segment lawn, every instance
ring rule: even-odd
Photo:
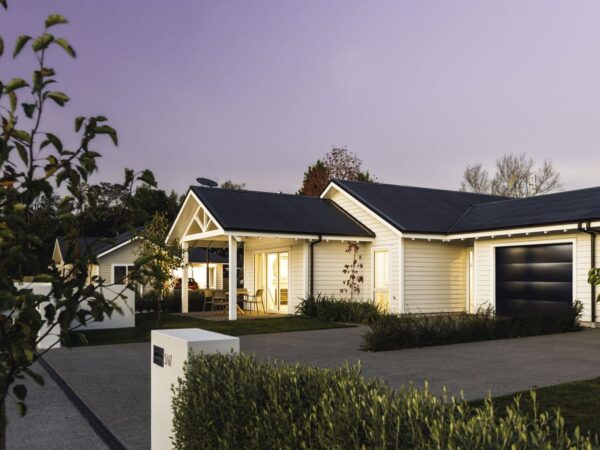
[[[225,321],[219,322],[189,317],[173,314],[163,313],[161,320],[161,329],[186,328],[201,328],[207,330],[235,336],[264,333],[271,333],[348,327],[349,325],[319,319],[307,318],[296,316],[289,316],[278,318],[264,318],[251,320]],[[154,313],[141,313],[136,315],[136,328],[128,328],[84,331],[80,333],[88,340],[87,344],[78,342],[75,338],[74,346],[91,345],[103,345],[145,342],[150,342],[150,331],[156,328],[156,317]]]
[[[572,431],[578,425],[583,434],[588,432],[600,436],[600,377],[590,380],[571,382],[537,389],[537,401],[539,411],[559,409],[565,420],[565,427]],[[498,411],[503,410],[506,405],[513,401],[515,394],[494,398],[493,402]],[[531,397],[529,392],[520,392],[522,407],[529,407],[531,403]],[[473,403],[480,404],[481,400]]]

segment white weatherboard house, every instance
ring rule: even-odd
[[[228,247],[230,271],[229,288],[229,319],[236,320],[237,248],[243,243],[244,285],[250,293],[264,289],[267,311],[292,314],[301,297],[318,293],[339,297],[346,276],[343,272],[344,265],[352,262],[347,250],[349,242],[359,242],[362,266],[361,275],[365,278],[358,300],[374,300],[389,312],[472,312],[480,307],[493,306],[499,314],[508,314],[521,309],[552,311],[571,305],[574,300],[582,301],[584,307],[582,319],[587,322],[596,322],[594,288],[587,283],[589,268],[596,266],[600,245],[596,230],[600,230],[600,187],[520,199],[509,199],[487,195],[375,183],[366,183],[332,180],[319,198],[271,193],[191,187],[167,239],[180,239],[186,247]],[[187,289],[182,289],[184,312],[187,308]]]
[[[111,239],[96,237],[80,237],[70,244],[64,237],[57,237],[54,245],[52,257],[54,263],[58,269],[68,272],[71,265],[70,256],[73,252],[80,253],[86,253],[95,258],[95,263],[90,266],[90,278],[97,275],[104,280],[106,284],[122,284],[138,256],[136,250],[136,234],[128,231],[118,235]],[[188,279],[191,275],[197,283],[200,289],[209,288],[221,289],[223,285],[223,274],[226,261],[224,257],[213,252],[209,252],[203,248],[195,248],[189,252],[187,271]],[[174,278],[182,278],[183,268],[173,272]],[[67,247],[74,244],[74,248]]]

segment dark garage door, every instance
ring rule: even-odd
[[[496,248],[496,310],[498,315],[511,315],[521,312],[533,313],[548,312],[558,312],[569,308],[573,300],[573,275],[572,244],[554,244],[550,245],[539,245]]]

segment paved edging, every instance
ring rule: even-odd
[[[119,450],[128,450],[90,408],[85,403],[66,382],[42,356],[37,360],[43,368],[64,393],[66,396],[76,408],[98,436],[110,449]]]

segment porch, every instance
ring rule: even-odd
[[[371,242],[374,237],[373,233],[334,206],[330,201],[312,197],[192,187],[167,237],[167,242],[178,240],[182,245],[184,253],[184,265],[188,267],[190,250],[203,247],[209,251],[217,248],[226,249],[229,273],[228,280],[217,294],[219,309],[225,309],[229,321],[243,317],[252,317],[255,309],[267,315],[281,315],[294,314],[299,300],[314,291],[314,250],[317,243],[322,248],[335,246],[334,254],[339,258],[350,241]],[[182,313],[189,313],[189,277],[187,271],[183,269],[181,286],[182,304]],[[254,303],[253,311],[247,314],[241,305],[249,301]],[[245,302],[240,301],[240,289],[245,289]],[[337,293],[343,283],[336,281]],[[336,270],[341,274],[343,265]]]

